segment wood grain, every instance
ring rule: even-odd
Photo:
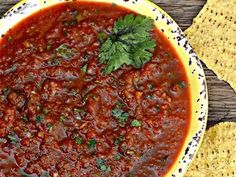
[[[230,86],[225,81],[220,81],[212,71],[206,68],[203,63],[205,72],[207,78],[209,97],[209,116],[208,127],[222,121],[236,121],[236,94]],[[206,2],[206,0],[154,0],[152,1],[158,5],[170,14],[173,18],[180,26],[184,30],[191,25],[193,18],[198,14],[200,10]],[[0,0],[0,16],[4,13],[15,4],[20,0]]]

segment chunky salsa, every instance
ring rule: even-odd
[[[142,177],[163,176],[175,161],[180,151],[188,131],[190,115],[190,96],[187,76],[182,63],[168,39],[157,29],[153,28],[150,34],[156,45],[150,61],[145,63],[139,70],[127,64],[122,65],[119,69],[107,74],[103,72],[105,64],[99,61],[100,48],[108,32],[112,30],[116,20],[130,14],[138,15],[133,12],[115,5],[99,3],[70,2],[58,4],[38,12],[22,21],[2,37],[0,44],[0,177],[18,176],[31,177],[103,177],[107,176],[116,177]]]

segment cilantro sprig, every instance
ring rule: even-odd
[[[115,22],[113,30],[111,34],[108,34],[106,41],[102,44],[99,56],[100,62],[106,64],[106,68],[105,68],[103,73],[108,74],[120,68],[123,64],[131,65],[135,68],[140,68],[146,63],[151,60],[152,54],[156,46],[156,42],[152,39],[150,33],[153,29],[153,21],[151,18],[140,15],[135,16],[134,14],[128,14],[124,18],[120,18]]]

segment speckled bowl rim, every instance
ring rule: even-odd
[[[153,3],[147,0],[86,0],[88,2],[104,2],[111,3],[123,6],[136,12],[144,15],[149,16],[155,20],[156,27],[162,31],[175,48],[183,63],[189,79],[191,95],[191,108],[192,110],[190,126],[186,139],[177,159],[173,164],[171,168],[165,176],[175,177],[179,177],[183,176],[195,155],[201,143],[205,130],[207,122],[208,108],[208,97],[207,86],[205,77],[203,69],[201,63],[199,59],[188,42],[183,33],[179,27],[169,15],[163,10],[159,7]],[[41,9],[58,3],[73,0],[23,0],[16,5],[7,12],[0,21],[0,40],[8,30],[19,22],[26,17]],[[77,0],[85,2],[85,0]]]

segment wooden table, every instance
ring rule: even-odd
[[[230,86],[225,81],[220,81],[212,71],[208,69],[204,65],[205,72],[207,79],[209,94],[209,116],[208,127],[222,121],[236,121],[236,94]],[[175,20],[180,26],[184,30],[190,26],[193,18],[195,17],[206,2],[206,0],[152,0],[157,4],[169,13]],[[11,7],[20,0],[0,0],[0,16],[4,13]]]

